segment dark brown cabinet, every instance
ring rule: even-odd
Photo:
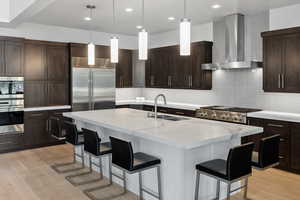
[[[149,58],[146,64],[146,87],[159,88],[189,89],[211,89],[212,85],[212,71],[205,71],[201,69],[201,64],[211,62],[212,56],[212,42],[198,42],[191,45],[191,56],[179,56],[179,46],[173,46],[151,49],[149,54]]]
[[[1,55],[0,62],[0,75],[3,76],[23,76],[24,58],[24,39],[20,38],[0,37],[0,57]]]
[[[287,92],[296,93],[300,92],[300,65],[299,67],[300,59],[300,28],[294,28],[288,29],[266,32],[262,33],[263,38],[264,68],[264,91],[269,92]]]
[[[116,64],[116,87],[119,88],[125,88],[132,87],[132,51],[130,50],[124,49],[120,49],[119,52],[119,63]]]
[[[54,116],[59,118],[62,119],[62,114],[63,112],[67,112],[70,110],[52,110],[48,111],[41,111],[25,112],[24,115],[24,148],[30,147],[43,146],[55,144],[61,144],[65,141],[58,140],[53,137],[52,136],[50,131],[51,129],[51,124],[49,119]]]
[[[270,136],[278,134],[280,135],[280,139],[279,156],[280,164],[278,168],[298,173],[300,173],[300,134],[300,124],[289,122],[274,120],[264,119],[252,118],[248,118],[248,124],[250,125],[262,127],[264,128],[264,132],[261,134],[246,137],[242,138],[242,143],[250,142],[254,142],[256,145],[255,150],[259,150],[258,145],[261,138]]]
[[[25,45],[25,107],[49,106],[56,105],[69,105],[69,77],[70,73],[69,56],[68,45],[64,43],[60,43],[39,41],[25,40]]]

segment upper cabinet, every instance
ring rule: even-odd
[[[132,87],[132,72],[133,74],[132,67],[132,50],[122,49],[120,49],[119,52],[119,61],[116,65],[116,87],[119,88],[127,88]]]
[[[288,29],[266,32],[262,33],[263,40],[264,64],[264,91],[269,92],[282,92],[299,93],[300,91],[300,32],[300,28],[294,28]]]
[[[151,49],[149,53],[149,58],[146,64],[146,87],[155,88],[163,88],[186,89],[200,89],[207,90],[212,88],[212,71],[205,71],[201,69],[201,64],[211,62],[212,58],[212,42],[197,42],[191,44],[191,56],[179,56],[179,46],[173,46],[158,48]]]
[[[70,61],[68,44],[64,43],[51,42],[26,40],[25,42],[24,77],[25,81],[24,85],[25,93],[25,107],[47,106],[58,105],[68,105],[70,101],[69,96],[70,98],[69,91],[70,70],[69,59]]]
[[[23,76],[24,55],[24,39],[20,38],[2,37],[0,37],[0,76],[8,76],[12,77],[17,76]]]

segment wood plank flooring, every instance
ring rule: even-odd
[[[64,200],[68,199],[73,200],[90,200],[82,191],[84,189],[107,184],[106,180],[86,186],[76,187],[72,186],[69,182],[65,180],[65,175],[58,174],[49,166],[55,163],[62,163],[72,160],[72,148],[67,145],[56,146],[43,148],[5,154],[0,154],[0,199],[7,200]],[[248,197],[252,200],[300,200],[300,176],[275,169],[271,169],[263,172],[255,171],[249,181]],[[101,199],[113,196],[122,192],[120,186],[115,186],[107,188],[103,191],[94,194]],[[135,200],[138,198],[131,193],[114,198],[114,200]],[[238,194],[231,199],[236,200],[242,200],[242,194]]]

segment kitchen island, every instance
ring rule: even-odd
[[[226,159],[230,148],[240,144],[242,137],[263,132],[263,128],[250,126],[185,117],[177,121],[149,118],[147,113],[149,112],[131,109],[123,108],[121,109],[116,109],[76,112],[64,113],[64,116],[74,119],[79,128],[86,128],[97,131],[102,141],[108,141],[110,136],[118,137],[132,142],[134,151],[139,151],[159,157],[162,161],[162,188],[164,200],[193,200],[195,181],[195,165],[201,162],[217,158]],[[200,194],[201,199],[210,199],[214,197],[215,193],[216,182],[209,177],[202,177],[200,184],[201,191]],[[157,183],[155,170],[150,170],[143,173],[144,183],[145,187],[155,191],[157,190]],[[138,175],[127,175],[128,183],[128,189],[138,195]],[[104,163],[104,175],[108,177],[108,158]],[[225,185],[221,185],[221,197],[224,197],[226,190]],[[145,199],[153,199],[146,194],[145,193]],[[120,173],[117,169],[113,169],[116,173]],[[117,179],[113,180],[121,184]]]

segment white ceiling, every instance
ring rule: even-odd
[[[140,16],[141,4],[142,0],[116,0],[117,16],[117,20],[115,28],[112,24],[112,0],[56,0],[51,4],[29,20],[31,22],[50,25],[54,25],[74,28],[89,29],[106,32],[115,32],[130,35],[136,35],[137,33],[136,25],[140,24],[141,20]],[[273,8],[276,8],[299,3],[299,0],[187,0],[188,17],[191,19],[193,24],[205,23],[219,17],[238,12],[245,14],[253,14]],[[145,28],[151,33],[157,33],[175,29],[178,28],[178,22],[183,14],[183,0],[145,0]],[[93,21],[89,22],[82,19],[89,13],[85,7],[88,4],[93,4],[97,7],[94,13]],[[210,5],[219,4],[223,7],[217,9],[212,9]],[[125,12],[125,8],[130,7],[135,10],[131,13]],[[166,19],[170,16],[174,16],[176,20],[171,22]]]

